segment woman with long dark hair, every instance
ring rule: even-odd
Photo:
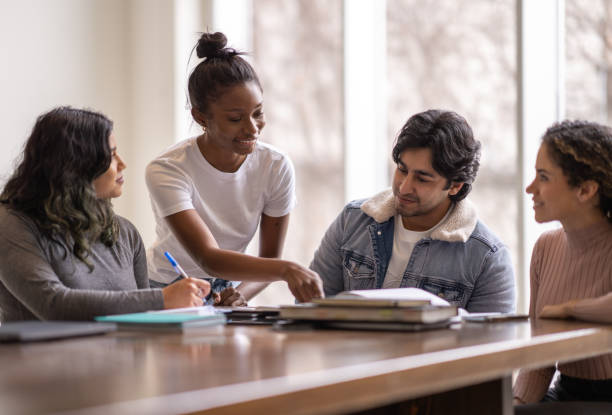
[[[95,316],[158,309],[202,305],[202,299],[211,289],[206,281],[189,278],[162,290],[149,288],[145,251],[139,233],[128,220],[115,214],[110,199],[121,196],[125,164],[118,153],[112,130],[113,123],[103,115],[92,111],[61,107],[39,116],[25,147],[21,161],[0,195],[0,253],[0,321],[32,320],[89,320]]]

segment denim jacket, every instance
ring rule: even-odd
[[[513,312],[515,308],[515,288],[513,268],[509,252],[503,244],[477,217],[475,207],[465,199],[453,205],[452,211],[441,225],[436,228],[430,236],[417,242],[411,255],[400,286],[421,288],[433,293],[450,302],[471,312]],[[386,274],[393,247],[395,208],[392,190],[386,190],[367,200],[350,202],[327,230],[310,266],[322,278],[326,296],[337,294],[342,291],[381,288]]]

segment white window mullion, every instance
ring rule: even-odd
[[[389,186],[388,161],[390,156],[387,144],[386,119],[386,57],[387,53],[386,42],[386,2],[377,0],[344,0],[344,97],[345,119],[344,165],[345,179],[345,201],[367,197]]]
[[[531,197],[525,193],[525,189],[534,177],[534,167],[541,136],[550,125],[564,117],[564,14],[564,0],[518,0],[517,21],[518,25],[518,113],[519,127],[518,158],[520,178],[519,234],[518,282],[518,311],[527,311],[529,303],[529,268],[532,248],[539,235],[545,230],[559,225],[555,224],[538,225],[534,219]]]

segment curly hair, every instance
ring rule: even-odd
[[[556,124],[547,129],[541,141],[546,144],[548,151],[555,163],[559,165],[568,181],[569,185],[575,187],[588,180],[592,180],[598,183],[599,207],[608,221],[612,222],[612,128],[592,122],[584,121],[571,121],[567,120]]]
[[[119,228],[110,200],[97,199],[93,184],[93,180],[104,173],[110,166],[112,158],[109,140],[113,125],[112,121],[100,113],[67,107],[59,107],[39,116],[27,141],[19,164],[0,195],[0,202],[32,219],[42,234],[61,246],[63,240],[71,249],[75,256],[93,270],[93,266],[87,258],[91,253],[91,244],[99,240],[111,247],[117,239]]]
[[[453,182],[464,184],[458,193],[449,197],[454,203],[466,198],[478,173],[481,143],[474,139],[472,129],[464,118],[456,113],[451,111],[437,110],[433,109],[411,116],[404,125],[396,139],[392,153],[394,162],[399,163],[402,152],[409,148],[430,148],[432,153],[432,167],[441,175],[447,179],[447,189]]]

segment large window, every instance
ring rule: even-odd
[[[453,2],[410,0],[391,0],[387,2],[386,24],[386,55],[387,117],[386,136],[379,141],[390,150],[395,134],[410,115],[429,108],[451,109],[465,116],[483,145],[481,169],[471,197],[478,206],[481,217],[516,253],[517,237],[516,226],[518,205],[516,163],[516,72],[515,1],[509,0],[492,2],[485,0],[471,2],[469,9]],[[265,89],[267,124],[264,139],[289,153],[296,167],[299,203],[292,216],[285,256],[305,264],[309,263],[323,233],[346,201],[343,197],[347,179],[343,175],[343,77],[347,68],[343,67],[343,1],[296,1],[258,0],[253,6],[253,38],[255,63]],[[290,300],[282,284],[275,284],[257,299],[255,303],[278,302],[280,297]],[[390,151],[380,159],[370,158],[372,164],[391,166]],[[364,47],[364,60],[369,56]]]
[[[343,71],[342,0],[306,0],[294,1],[258,0],[253,7],[253,26],[254,62],[264,88],[265,108],[267,123],[262,139],[289,154],[295,166],[297,179],[298,206],[292,213],[284,257],[306,265],[310,262],[323,234],[344,204],[343,123],[343,93],[342,89]],[[255,299],[254,304],[292,302],[292,297],[284,283],[274,283]]]
[[[297,168],[299,205],[293,213],[284,256],[307,266],[324,232],[345,203],[365,188],[363,197],[390,184],[388,172],[393,170],[390,150],[398,130],[410,115],[431,108],[450,109],[466,117],[483,146],[480,170],[470,197],[477,206],[480,218],[507,244],[513,257],[518,281],[519,311],[525,311],[528,304],[528,268],[532,244],[544,228],[535,225],[524,188],[533,176],[534,160],[541,134],[551,123],[563,117],[589,119],[609,123],[612,119],[612,80],[608,69],[612,60],[612,2],[605,0],[474,0],[467,3],[436,0],[258,0],[252,3],[252,39],[255,64],[264,84],[268,122],[263,139],[288,152]],[[292,301],[283,284],[276,284],[255,301],[259,303]],[[365,94],[354,94],[364,88]]]
[[[565,33],[566,43],[565,81],[566,99],[566,117],[572,119],[585,119],[602,123],[609,124],[612,120],[612,2],[608,0],[567,0],[565,9],[566,29]]]
[[[431,108],[450,109],[464,116],[472,127],[476,138],[482,142],[482,154],[480,170],[470,197],[478,207],[480,218],[510,247],[516,265],[517,257],[517,210],[519,205],[517,168],[516,75],[516,5],[514,0],[472,0],[467,8],[464,2],[409,0],[389,0],[387,4],[388,80],[388,125],[390,148],[395,135],[410,115]]]

